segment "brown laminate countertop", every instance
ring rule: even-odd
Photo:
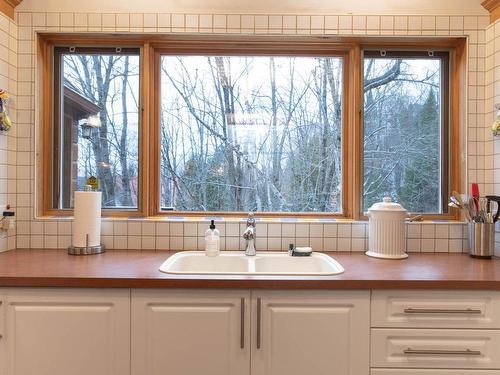
[[[82,256],[69,256],[65,250],[14,250],[0,254],[0,287],[13,286],[38,287],[100,287],[123,288],[226,288],[271,289],[405,289],[411,288],[472,289],[500,290],[500,259],[487,260],[473,259],[465,254],[437,254],[411,253],[407,260],[386,260],[371,258],[361,253],[327,253],[343,265],[345,273],[333,276],[286,276],[250,276],[230,275],[197,276],[171,275],[160,272],[158,267],[175,251],[150,251],[112,250],[100,255]]]

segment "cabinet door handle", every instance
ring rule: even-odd
[[[403,313],[410,314],[480,314],[483,312],[479,309],[473,309],[469,308],[465,309],[442,309],[422,308],[405,308]]]
[[[451,350],[429,349],[414,349],[408,348],[403,351],[404,354],[409,355],[460,355],[473,356],[477,356],[482,355],[480,351],[468,349],[462,350]]]
[[[241,298],[240,305],[240,348],[243,349],[245,344],[245,298]]]
[[[256,345],[257,349],[260,349],[261,347],[261,298],[257,298],[257,330]]]

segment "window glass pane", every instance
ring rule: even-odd
[[[441,213],[441,173],[442,159],[441,140],[442,128],[441,113],[442,79],[441,74],[443,61],[438,58],[365,58],[364,63],[364,205],[365,212],[374,202],[381,201],[384,196],[390,196],[412,212],[433,213]]]
[[[197,56],[161,56],[161,137],[160,141],[161,173],[160,183],[161,193],[160,202],[162,209],[197,211],[331,212],[339,212],[341,208],[341,145],[342,59],[329,57]]]
[[[60,58],[60,78],[56,90],[59,94],[60,117],[59,121],[60,125],[55,131],[56,159],[59,165],[54,168],[60,172],[54,182],[54,207],[69,208],[73,207],[73,194],[75,190],[81,190],[87,178],[93,176],[98,178],[99,188],[102,193],[102,206],[106,208],[136,208],[138,191],[139,69],[139,53],[106,53],[77,51],[76,53],[61,53]]]

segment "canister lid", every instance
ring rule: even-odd
[[[407,210],[399,204],[391,201],[393,200],[389,197],[384,197],[382,202],[378,202],[373,204],[368,210],[369,212],[372,211],[386,211],[407,212]]]

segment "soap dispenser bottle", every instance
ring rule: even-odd
[[[220,249],[220,234],[219,230],[215,228],[214,220],[211,220],[210,226],[205,233],[205,252],[206,256],[213,257],[219,255]]]

